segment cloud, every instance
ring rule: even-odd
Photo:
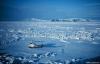
[[[84,6],[100,6],[100,3],[89,3]]]

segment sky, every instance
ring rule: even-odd
[[[99,18],[100,16],[100,0],[0,0],[0,21],[6,21],[11,20],[9,21],[18,20],[22,20],[34,18],[43,19],[57,19],[61,18],[59,19],[74,18]]]

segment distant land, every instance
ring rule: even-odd
[[[99,22],[99,20],[91,19],[78,18],[73,18],[61,19],[50,19],[46,20],[42,19],[32,18],[31,19],[27,19],[24,21],[28,21],[39,22]]]
[[[62,18],[57,19],[59,18],[50,19],[46,19],[34,18],[28,18],[21,20],[16,20],[18,19],[14,20],[1,20],[0,18],[0,22],[17,22],[15,21],[20,22],[24,22],[28,21],[31,22],[29,21],[34,22],[100,22],[100,19],[96,19],[86,18],[66,18],[62,19]]]

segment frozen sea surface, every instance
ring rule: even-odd
[[[90,58],[98,56],[100,56],[100,23],[98,22],[0,22],[0,53],[5,53],[10,54],[14,56],[23,56],[25,57],[36,56],[36,57],[41,55],[41,59],[38,61],[43,62],[45,62],[49,60],[58,60],[56,59],[69,60],[75,58],[81,58],[83,59]],[[31,42],[41,45],[42,43],[44,46],[45,47],[39,48],[28,48],[28,44]]]

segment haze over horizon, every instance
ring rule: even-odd
[[[8,21],[19,20],[23,20],[32,18],[47,19],[52,19],[57,18],[55,19],[61,18],[61,19],[65,18],[63,19],[68,18],[94,18],[99,19],[100,17],[100,1],[98,0],[1,0],[0,3],[0,21]]]

